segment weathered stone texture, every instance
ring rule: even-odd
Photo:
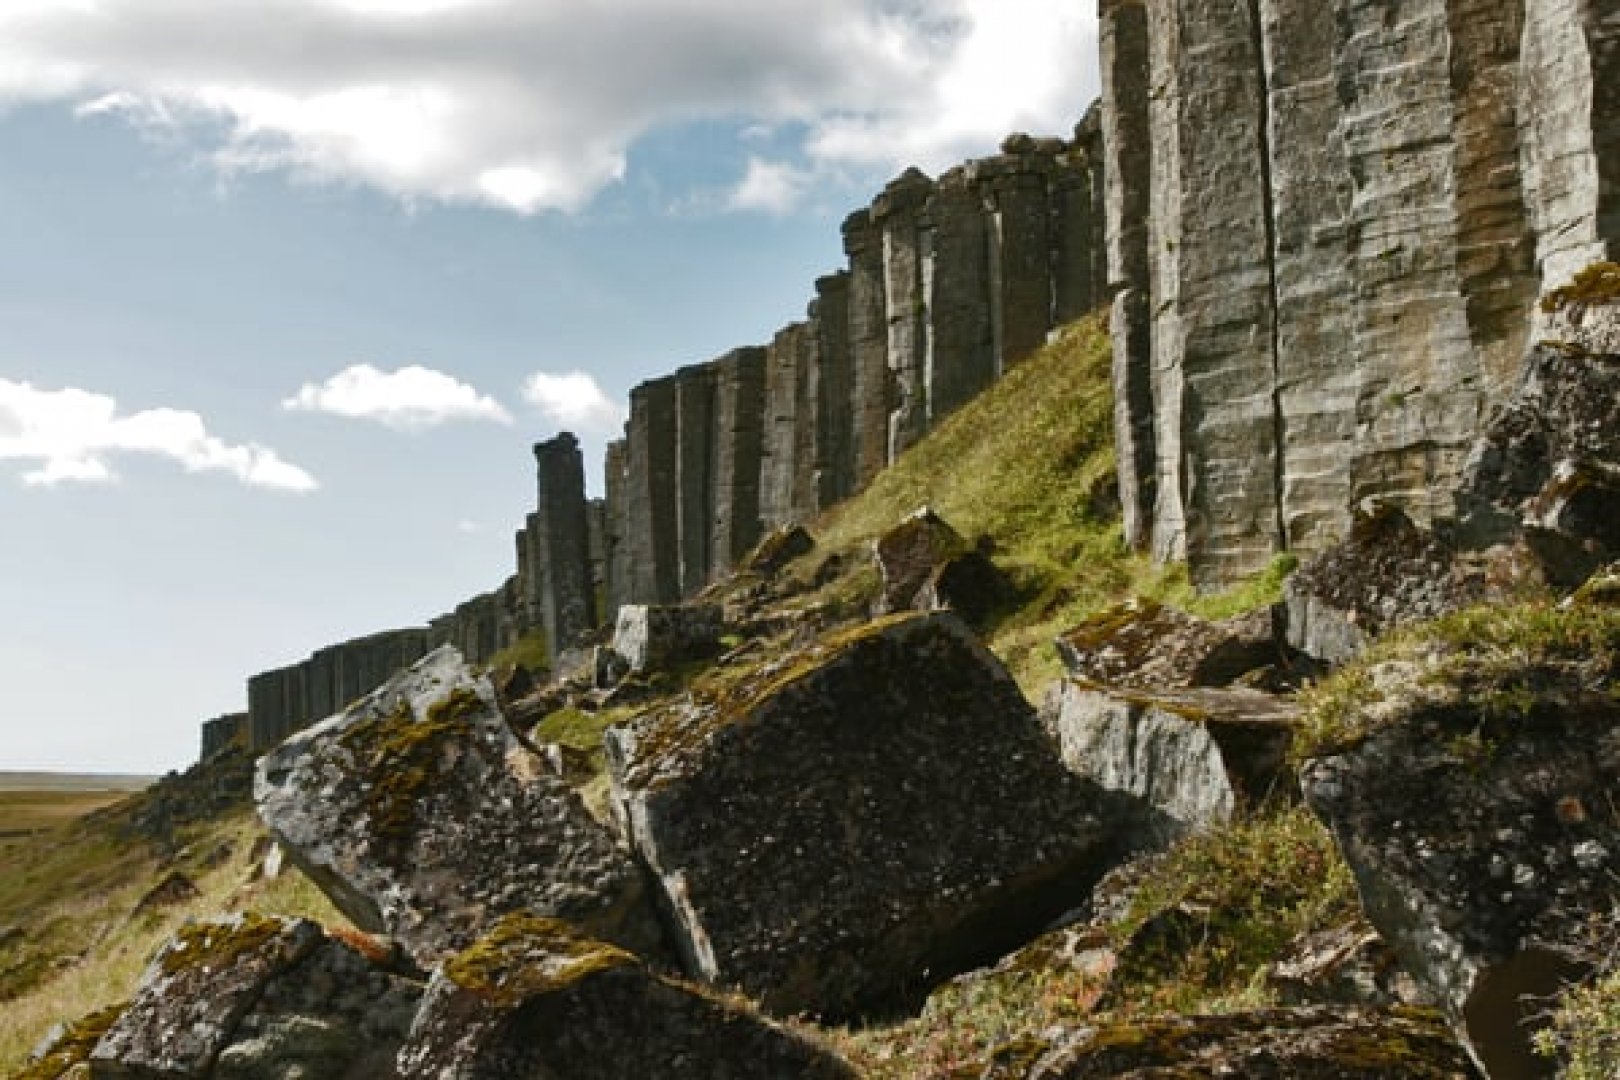
[[[1028,357],[1042,345],[1053,322],[1052,242],[1048,209],[1047,174],[1052,166],[1049,158],[1037,152],[1019,152],[969,163],[968,170],[983,192],[988,217],[991,318],[998,372]]]
[[[815,497],[817,509],[829,507],[857,492],[855,468],[854,356],[850,334],[850,273],[843,272],[816,280],[817,295],[810,308],[810,319],[816,338],[816,349],[819,360],[815,385]]]
[[[682,596],[693,595],[709,582],[711,571],[711,532],[714,509],[714,478],[711,471],[714,463],[716,372],[711,365],[693,365],[676,372],[677,455],[676,468],[676,510],[679,550],[679,589]]]
[[[740,561],[758,541],[761,531],[759,488],[762,464],[766,350],[755,346],[734,350],[717,361],[713,479],[713,518],[710,542],[711,576],[718,576]]]
[[[605,547],[605,618],[610,621],[620,606],[630,601],[631,575],[631,558],[628,461],[628,441],[621,438],[607,444],[604,457]]]
[[[583,460],[576,437],[566,432],[534,446],[538,469],[538,508],[526,530],[528,556],[524,561],[525,608],[529,614],[529,625],[543,628],[552,657],[572,646],[580,635],[594,629],[599,622],[592,579],[590,542]]]
[[[932,426],[993,383],[999,368],[991,306],[990,221],[978,192],[970,184],[965,167],[944,174],[927,203],[923,277],[929,323],[923,367],[923,382],[926,389],[926,422]]]
[[[672,376],[645,382],[631,391],[630,418],[627,427],[627,493],[628,585],[624,601],[638,603],[671,603],[680,597],[679,530],[676,481],[678,444],[677,431],[676,383]]]
[[[793,323],[778,332],[766,352],[765,379],[765,418],[759,492],[761,524],[768,527],[806,520],[813,515],[813,447],[806,447],[806,429],[813,438],[814,416],[809,390],[815,353],[814,341],[808,323]]]
[[[924,173],[912,168],[890,183],[872,206],[872,220],[880,232],[886,320],[886,361],[892,398],[887,424],[886,462],[891,462],[923,435],[928,425],[924,366],[929,327],[927,297],[923,290],[924,240],[921,224],[923,206],[933,189],[933,183]]]
[[[867,209],[851,214],[842,225],[844,249],[849,260],[850,286],[849,309],[849,331],[853,373],[853,397],[852,410],[856,485],[865,486],[888,462],[888,420],[891,393],[887,371],[887,320],[882,239]]]

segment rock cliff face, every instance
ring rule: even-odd
[[[1300,0],[1102,0],[1108,279],[1113,295],[1121,485],[1129,538],[1164,558],[1187,558],[1199,582],[1214,585],[1260,568],[1279,549],[1319,550],[1346,533],[1353,509],[1369,496],[1396,503],[1422,525],[1448,519],[1466,451],[1512,385],[1539,318],[1538,299],[1620,245],[1620,103],[1611,89],[1620,59],[1620,13],[1597,0],[1333,0],[1328,9]]]

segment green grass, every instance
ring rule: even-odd
[[[544,631],[537,629],[521,637],[517,641],[493,655],[486,666],[489,671],[499,671],[505,668],[520,667],[534,673],[550,671],[551,666],[549,645]]]

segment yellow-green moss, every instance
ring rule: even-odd
[[[95,1047],[101,1039],[121,1017],[127,1008],[127,1003],[121,1003],[94,1012],[71,1023],[40,1058],[15,1075],[12,1080],[56,1080],[75,1065],[88,1062]]]
[[[1547,1057],[1562,1059],[1562,1076],[1570,1080],[1611,1080],[1620,1074],[1620,969],[1605,977],[1567,991],[1559,1001],[1550,1026],[1537,1033],[1536,1041],[1537,1051]]]
[[[419,802],[439,773],[447,744],[465,732],[468,720],[482,714],[487,706],[472,689],[460,688],[430,708],[426,717],[418,721],[405,702],[394,713],[357,722],[344,731],[339,740],[371,777],[366,794],[366,808],[373,834],[383,845],[396,847],[406,841],[414,830]]]
[[[171,976],[200,967],[218,970],[228,968],[242,958],[256,953],[285,931],[287,925],[282,920],[248,912],[229,922],[192,923],[180,928],[170,946],[161,954],[160,965],[164,973]]]
[[[637,958],[620,948],[578,935],[565,922],[524,913],[514,913],[503,917],[489,933],[444,965],[444,974],[459,987],[503,1008],[513,1008],[534,997],[562,990],[598,973],[639,965]]]
[[[1620,265],[1612,262],[1596,262],[1578,272],[1569,284],[1550,291],[1540,303],[1544,313],[1553,314],[1574,305],[1588,305],[1598,303],[1610,303],[1620,301]]]

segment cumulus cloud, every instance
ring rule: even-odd
[[[548,420],[560,427],[579,432],[612,433],[622,426],[626,416],[625,411],[602,390],[591,375],[580,370],[559,374],[539,372],[528,377],[523,388],[523,397]]]
[[[412,364],[389,373],[366,363],[345,368],[322,383],[308,383],[281,404],[286,410],[324,413],[347,418],[371,420],[401,431],[422,430],[455,421],[489,421],[509,424],[513,418],[497,400],[440,371]]]
[[[813,180],[810,172],[786,162],[771,161],[751,156],[744,176],[730,196],[729,204],[733,209],[761,211],[776,214],[785,214],[795,207]]]
[[[53,99],[193,137],[220,170],[285,170],[310,179],[367,184],[400,197],[480,203],[522,212],[578,209],[623,174],[634,141],[659,127],[700,120],[735,121],[742,146],[749,132],[799,124],[806,135],[797,152],[809,167],[921,165],[930,169],[990,147],[1011,128],[1057,133],[1071,125],[1095,91],[1091,5],[1065,0],[621,0],[608,4],[530,0],[7,0],[0,8],[0,101]],[[778,205],[805,188],[769,188],[770,175],[751,165],[732,202],[739,206]]]
[[[189,472],[219,471],[231,474],[246,485],[300,494],[315,490],[318,483],[309,473],[279,457],[273,450],[255,444],[233,445],[211,434],[198,413],[161,407],[121,415],[114,397],[75,388],[50,390],[0,378],[0,460],[24,462],[32,466],[21,478],[29,486],[52,487],[66,483],[110,482],[117,479],[110,460],[118,455],[141,454],[173,460]]]

